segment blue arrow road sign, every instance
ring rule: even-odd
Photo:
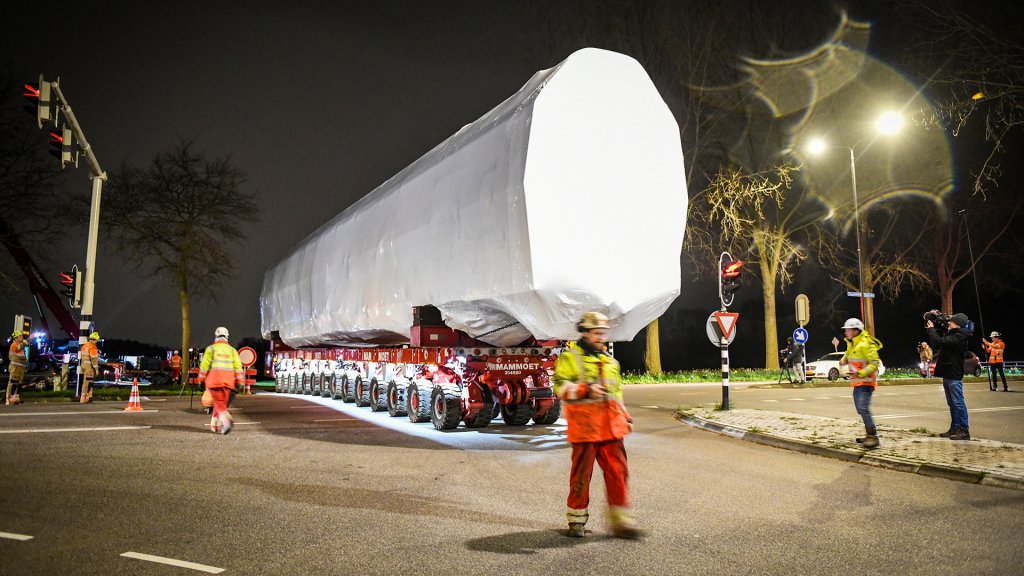
[[[793,334],[793,338],[794,342],[802,344],[806,343],[808,339],[809,335],[806,329],[801,327],[794,330]]]

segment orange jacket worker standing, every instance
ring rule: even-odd
[[[227,409],[227,405],[231,390],[238,386],[244,385],[244,374],[238,353],[228,342],[229,331],[224,327],[218,327],[215,331],[215,342],[205,349],[200,366],[199,380],[205,382],[205,386],[213,398],[214,404],[213,416],[220,419],[222,425],[221,433],[226,434],[230,432],[233,426],[233,420]]]

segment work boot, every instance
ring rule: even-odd
[[[952,426],[945,432],[939,433],[939,436],[944,438],[948,438],[955,434],[957,430]]]
[[[233,427],[233,420],[227,412],[220,415],[221,425],[221,434],[224,435],[229,434]]]
[[[963,427],[959,427],[957,431],[953,435],[949,436],[950,440],[970,440],[970,435],[968,429]]]
[[[879,440],[877,434],[877,427],[866,428],[866,433],[865,437],[860,437],[856,438],[856,442],[862,444],[866,448],[872,449],[877,447],[879,444]]]
[[[586,532],[585,525],[589,518],[589,513],[587,509],[579,509],[567,508],[566,516],[568,524],[568,529],[567,536],[579,538],[584,537]]]
[[[629,539],[638,539],[644,536],[644,532],[637,528],[636,523],[634,519],[626,508],[618,507],[609,507],[609,518],[611,522],[611,527],[613,535],[618,538]]]

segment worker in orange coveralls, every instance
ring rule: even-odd
[[[174,382],[180,382],[181,372],[181,365],[182,359],[178,351],[175,349],[169,361],[169,367],[171,371],[171,377]]]
[[[616,537],[634,539],[643,536],[629,512],[628,465],[623,438],[632,431],[632,419],[624,407],[619,363],[606,352],[608,318],[600,312],[586,312],[577,326],[581,336],[580,341],[568,343],[556,363],[554,378],[554,391],[562,403],[568,425],[567,438],[572,447],[572,458],[567,516],[569,537],[583,537],[586,533],[585,526],[588,520],[589,490],[595,459],[603,471],[606,486],[612,532]]]
[[[205,349],[200,366],[199,380],[205,382],[206,390],[210,392],[214,403],[213,416],[221,421],[221,434],[228,434],[233,427],[233,420],[227,409],[230,393],[238,386],[244,385],[244,374],[238,353],[228,342],[229,333],[226,327],[218,327],[215,331],[215,342]]]

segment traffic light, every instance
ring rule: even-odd
[[[76,266],[69,272],[61,272],[61,283],[64,287],[61,292],[64,296],[68,298],[71,308],[79,308],[81,300],[81,273]]]
[[[27,338],[31,335],[32,318],[24,315],[16,315],[15,318],[14,332],[21,332],[24,337]]]
[[[50,131],[49,135],[50,149],[50,154],[59,159],[63,169],[66,164],[72,163],[72,146],[73,138],[71,128],[64,127],[60,129]]]
[[[726,261],[722,262],[721,267],[720,281],[721,297],[723,305],[728,306],[732,303],[735,292],[739,290],[743,263],[740,259],[735,261]]]
[[[38,126],[41,129],[44,123],[53,120],[53,111],[51,99],[51,83],[44,80],[43,75],[40,73],[39,82],[25,83],[23,96],[28,103],[25,107],[26,112],[36,117]]]

